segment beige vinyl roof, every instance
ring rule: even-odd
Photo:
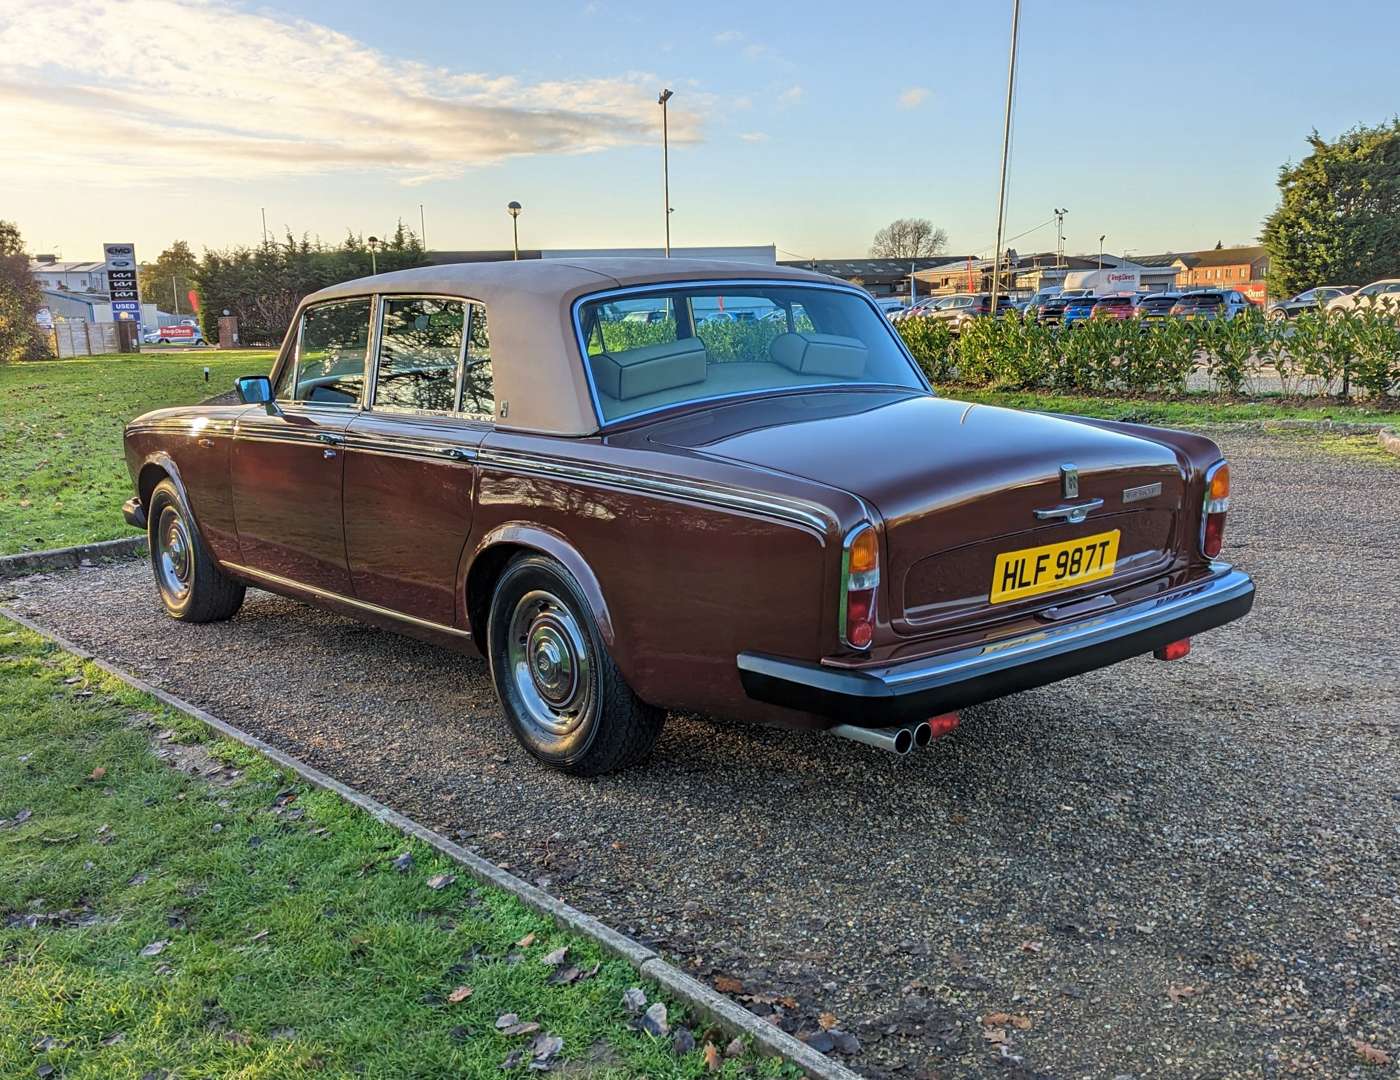
[[[303,305],[331,299],[381,294],[439,294],[482,301],[487,310],[498,425],[503,428],[563,435],[586,435],[597,431],[600,423],[594,410],[572,320],[572,304],[579,296],[624,287],[685,281],[739,280],[754,281],[805,281],[845,285],[837,279],[791,267],[720,260],[602,257],[456,264],[422,267],[356,279],[330,286],[307,297]],[[501,417],[502,406],[508,402],[508,411]]]

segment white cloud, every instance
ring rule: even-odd
[[[913,109],[918,107],[929,97],[930,91],[923,87],[910,87],[901,92],[897,100],[900,109]]]
[[[372,46],[317,23],[200,0],[123,0],[84,7],[81,17],[46,0],[6,0],[6,18],[0,22],[0,54],[7,58],[0,90],[0,176],[33,179],[64,170],[75,179],[113,183],[150,181],[170,176],[248,177],[375,169],[409,182],[457,175],[469,168],[524,155],[582,153],[655,139],[655,76],[637,71],[600,79],[525,83],[514,78],[433,66],[386,55]],[[686,108],[671,111],[671,139],[697,141],[705,95],[691,95]],[[160,27],[162,40],[194,43],[189,47],[154,47],[150,27]]]
[[[766,132],[757,131],[740,133],[738,137],[742,140],[749,143],[760,143],[767,142],[770,137]]]
[[[805,93],[804,89],[801,85],[795,84],[790,86],[779,94],[777,99],[780,106],[790,106],[798,104],[803,100]]]

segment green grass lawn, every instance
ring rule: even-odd
[[[329,794],[309,789],[237,743],[208,739],[203,727],[5,620],[0,620],[0,1076],[81,1078],[202,1077],[410,1077],[523,1075],[545,1036],[564,1040],[550,1061],[571,1074],[605,1077],[796,1076],[796,1069],[746,1051],[718,1060],[726,1041],[718,1031],[688,1030],[700,1048],[679,1036],[686,1017],[672,1006],[665,1036],[632,1029],[622,995],[639,984],[634,970],[491,888],[477,886],[454,864]],[[154,747],[200,768],[197,776],[158,759]],[[507,1013],[515,1013],[524,1031],[500,1030]]]
[[[129,419],[153,408],[192,403],[229,389],[236,375],[269,371],[275,354],[267,349],[224,354],[215,349],[169,348],[154,354],[0,365],[0,523],[0,555],[104,540],[132,534],[120,514],[120,506],[132,493],[122,451],[122,428]],[[205,365],[210,369],[209,383],[202,378]]]

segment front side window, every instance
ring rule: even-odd
[[[402,408],[443,413],[453,412],[466,318],[466,304],[459,300],[411,297],[388,297],[384,298],[374,401],[374,407]]]
[[[362,403],[364,392],[366,357],[368,345],[371,300],[366,298],[317,304],[303,312],[298,348],[293,400],[329,405],[352,407]]]
[[[687,285],[585,302],[578,308],[586,359],[605,422],[652,409],[728,395],[816,386],[860,386],[889,385],[921,390],[925,387],[894,337],[887,321],[868,300],[845,290],[784,285]]]

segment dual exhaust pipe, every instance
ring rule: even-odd
[[[845,739],[878,748],[902,757],[917,749],[926,748],[936,738],[948,734],[959,725],[959,716],[955,711],[912,724],[885,728],[871,728],[848,724],[840,724],[829,729],[830,733]]]

